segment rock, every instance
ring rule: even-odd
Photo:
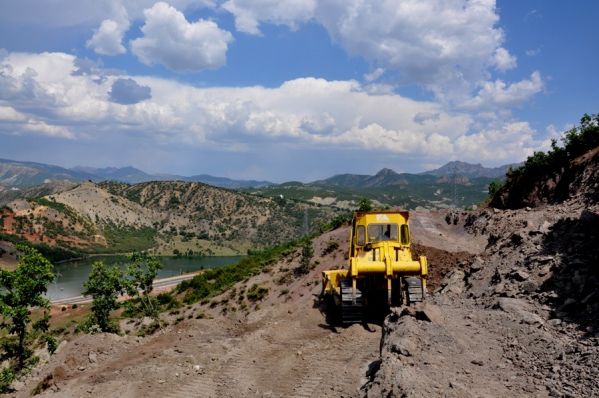
[[[391,352],[393,352],[406,357],[412,356],[412,353],[416,352],[417,346],[413,341],[406,337],[403,337],[391,345]]]
[[[547,234],[550,232],[552,225],[550,222],[546,221],[544,221],[539,228],[539,231],[543,233],[543,234]]]
[[[90,363],[96,363],[97,361],[97,354],[95,352],[91,351],[90,351],[88,355],[88,359]]]
[[[547,323],[552,326],[557,326],[561,324],[562,323],[561,319],[555,318],[547,320]]]
[[[542,268],[542,269],[538,271],[537,275],[541,277],[543,277],[551,272],[551,266],[549,265],[547,265]]]
[[[524,323],[533,325],[536,324],[543,324],[543,321],[541,317],[533,313],[528,310],[528,303],[521,299],[502,297],[498,299],[496,306],[505,312],[511,314],[515,318],[519,320]]]
[[[450,272],[444,279],[442,285],[444,286],[440,293],[444,293],[442,294],[452,293],[456,295],[461,295],[465,287],[464,278],[465,280],[465,273],[461,270],[457,269]]]
[[[441,310],[437,306],[430,303],[421,303],[416,306],[416,315],[415,313],[417,319],[423,320],[437,324],[442,324],[444,320]]]
[[[530,275],[524,271],[522,270],[514,270],[516,271],[512,271],[509,276],[513,279],[517,280],[518,281],[525,281],[529,279],[530,277]]]
[[[482,259],[481,258],[477,256],[474,260],[470,267],[470,271],[473,273],[480,271],[484,267],[484,263]]]
[[[532,281],[525,281],[522,285],[522,290],[527,293],[532,293],[538,290],[538,284]]]
[[[471,363],[479,366],[483,366],[484,364],[485,363],[481,360],[472,360]]]
[[[84,366],[79,366],[78,369],[80,371],[85,371],[86,369],[86,367]]]

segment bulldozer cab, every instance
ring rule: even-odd
[[[408,222],[409,212],[379,212],[373,213],[357,212],[352,223],[352,229],[350,251],[350,257],[354,256],[358,256],[373,249],[379,242],[387,242],[391,246],[398,249],[410,247],[410,234]]]

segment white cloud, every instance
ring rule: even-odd
[[[123,9],[131,19],[137,20],[143,17],[143,10],[154,5],[157,0],[137,0],[133,1],[113,0],[53,0],[49,1],[29,0],[3,0],[0,16],[0,24],[4,26],[16,25],[21,27],[26,26],[57,28],[63,27],[84,26],[97,27],[103,20],[110,19],[118,22]],[[215,6],[215,0],[168,0],[169,4],[180,10],[190,10]]]
[[[42,121],[31,119],[24,123],[20,128],[26,132],[43,135],[53,137],[65,138],[72,139],[76,136],[67,128],[63,126],[50,125]]]
[[[163,2],[157,2],[152,8],[144,10],[145,22],[141,29],[144,36],[131,42],[132,52],[146,65],[160,64],[176,71],[196,71],[219,68],[225,64],[228,45],[233,39],[232,35],[227,31],[220,29],[215,22],[201,19],[192,23],[188,22],[183,14],[173,7]]]
[[[124,54],[126,50],[122,43],[123,37],[125,33],[129,28],[129,20],[120,23],[111,19],[107,19],[101,22],[101,25],[94,33],[91,39],[86,42],[86,46],[93,49],[96,53],[104,55],[113,55]]]
[[[350,54],[360,56],[382,68],[399,70],[403,82],[424,84],[441,97],[446,97],[460,90],[467,93],[480,81],[486,79],[488,67],[495,66],[501,71],[515,66],[515,59],[502,46],[505,34],[497,25],[499,19],[494,0],[407,0],[401,1],[355,0],[333,0],[318,2],[299,2],[294,0],[262,1],[228,0],[223,7],[235,16],[237,29],[249,33],[259,33],[259,26],[262,22],[293,26],[312,19],[324,26],[333,40],[339,44]]]
[[[296,29],[298,23],[305,22],[312,18],[316,7],[316,0],[228,0],[221,6],[235,16],[235,25],[237,30],[243,32],[253,34],[261,34],[259,27],[260,22],[268,22],[281,25],[286,25],[293,29]]]
[[[497,106],[502,107],[511,107],[522,103],[528,100],[533,96],[543,90],[544,84],[540,73],[536,71],[531,74],[530,79],[525,79],[516,83],[508,84],[501,80],[496,80],[492,82],[485,82],[476,96],[466,101],[462,104],[462,108],[467,109],[492,109]]]
[[[368,82],[372,82],[379,79],[384,73],[386,69],[378,67],[380,68],[377,68],[373,71],[364,75],[364,80]]]
[[[494,57],[494,64],[497,69],[502,72],[507,70],[514,69],[517,65],[517,58],[509,53],[505,48],[501,47],[496,50]]]
[[[10,122],[23,121],[26,119],[24,115],[17,111],[13,108],[9,106],[0,106],[0,122]]]
[[[3,60],[0,78],[0,112],[11,117],[10,132],[26,134],[43,134],[57,137],[102,140],[107,132],[123,135],[142,135],[144,140],[165,145],[179,143],[219,149],[248,150],[261,144],[315,147],[336,152],[349,148],[383,153],[408,155],[426,161],[456,158],[481,161],[518,161],[535,149],[538,142],[533,139],[533,130],[525,123],[495,114],[486,119],[477,119],[466,112],[449,111],[441,104],[431,101],[415,101],[394,93],[370,93],[368,86],[355,81],[331,81],[315,78],[301,78],[288,81],[277,87],[222,87],[200,88],[170,80],[145,76],[104,75],[100,80],[94,75],[76,74],[76,57],[62,53],[20,54],[11,53]],[[139,86],[151,88],[151,98],[127,105],[115,104],[108,95],[116,81],[133,78]],[[0,122],[0,131],[9,132]],[[505,86],[502,91],[511,92]]]
[[[508,121],[503,123],[492,124],[476,133],[461,136],[456,141],[454,147],[455,152],[463,154],[466,159],[474,160],[479,159],[505,163],[515,161],[521,161],[526,157],[532,155],[533,151],[538,149],[541,143],[534,140],[535,132],[527,122],[517,121]],[[514,154],[518,154],[515,158]]]

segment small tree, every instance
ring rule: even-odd
[[[54,277],[52,264],[35,249],[25,245],[16,245],[19,253],[19,260],[15,271],[0,270],[0,313],[2,317],[1,328],[6,329],[9,335],[14,335],[16,339],[8,339],[3,342],[4,359],[16,359],[16,370],[20,372],[25,366],[26,360],[32,357],[32,350],[28,347],[36,343],[39,338],[47,342],[49,351],[54,352],[56,345],[56,341],[46,334],[49,327],[49,300],[43,296]],[[43,316],[29,327],[32,322],[31,313],[36,308],[42,309]],[[8,381],[7,375],[12,374],[10,370],[2,372],[2,382]]]
[[[501,181],[493,181],[489,184],[488,189],[489,195],[492,196],[494,195],[500,190],[503,185]]]
[[[358,203],[358,211],[370,211],[373,209],[372,202],[370,199],[366,198],[361,198]]]
[[[145,254],[135,253],[129,259],[129,264],[126,273],[126,286],[127,294],[131,297],[138,300],[140,306],[137,310],[147,316],[158,318],[158,311],[153,299],[150,295],[153,289],[153,282],[157,275],[158,271],[162,268],[162,264],[158,261],[156,257]]]
[[[92,310],[92,321],[99,326],[100,330],[107,332],[114,332],[115,328],[110,324],[110,313],[119,307],[118,298],[124,291],[123,275],[120,269],[114,266],[108,267],[101,261],[97,261],[92,264],[92,269],[87,281],[84,284],[83,295],[91,295],[93,299],[91,310]]]
[[[310,264],[314,253],[312,244],[312,240],[307,239],[303,242],[300,262],[299,266],[295,269],[295,273],[299,275],[303,274],[307,274],[310,270]]]

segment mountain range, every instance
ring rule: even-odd
[[[171,180],[176,181],[199,182],[219,187],[233,189],[255,187],[261,187],[274,184],[268,181],[246,180],[239,180],[213,176],[204,174],[189,176],[185,176],[166,174],[150,174],[131,166],[119,168],[112,167],[98,168],[78,166],[70,169],[57,166],[33,162],[17,161],[4,159],[0,159],[0,184],[9,187],[24,188],[52,182],[65,181],[81,182],[90,180],[95,182],[108,181],[115,181],[133,184],[142,182]]]
[[[0,159],[0,184],[9,187],[24,188],[52,182],[63,181],[81,182],[89,180],[97,182],[104,181],[115,181],[133,184],[142,182],[171,180],[176,181],[201,182],[206,184],[230,189],[249,188],[259,188],[278,185],[268,181],[248,180],[240,180],[213,176],[205,174],[186,176],[167,174],[150,174],[131,166],[118,168],[114,167],[98,168],[79,166],[69,169],[47,164]],[[417,174],[405,173],[398,173],[388,168],[384,168],[374,175],[354,174],[341,174],[322,180],[312,182],[310,185],[352,188],[368,188],[395,185],[402,185],[428,180],[427,175],[437,177],[502,178],[511,165],[507,165],[494,168],[487,168],[479,164],[473,164],[457,161],[448,163],[437,169]]]

